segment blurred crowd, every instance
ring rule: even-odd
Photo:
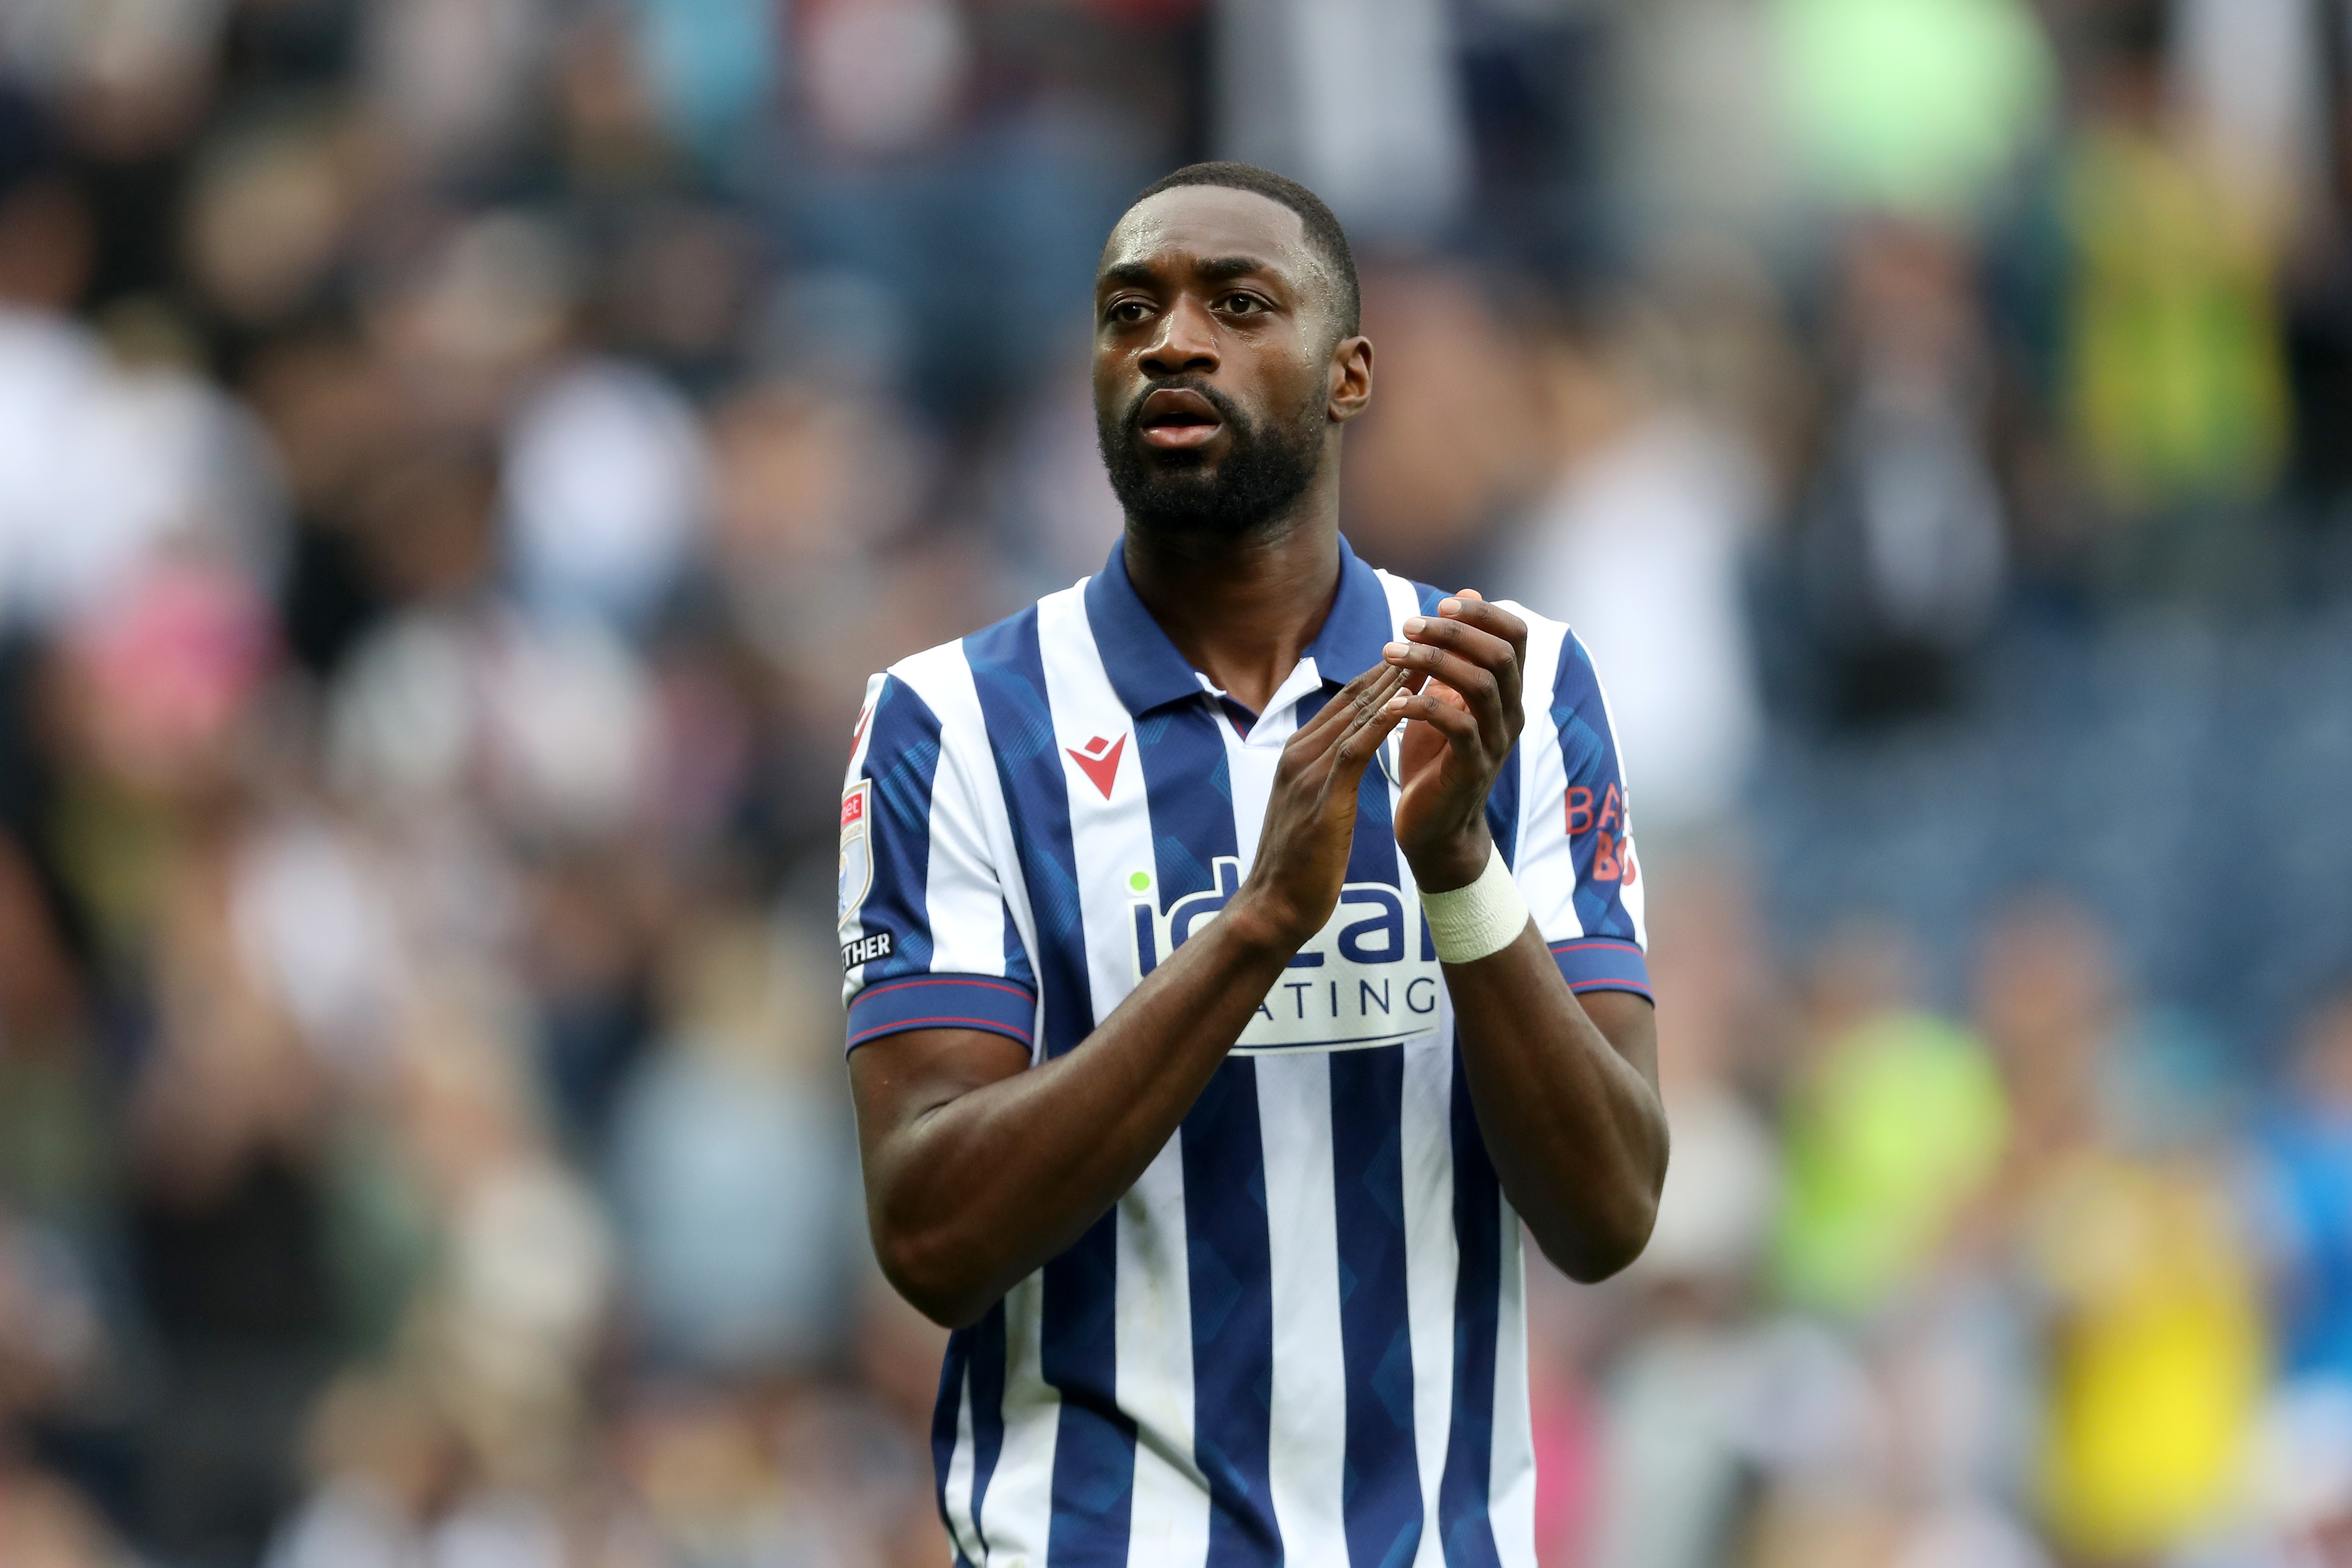
[[[8,1568],[881,1568],[948,1560],[929,1498],[938,1334],[879,1283],[863,1235],[831,931],[831,811],[864,675],[1098,566],[1119,525],[1096,457],[1086,372],[1094,253],[1130,192],[1183,160],[1237,155],[1305,178],[1339,208],[1360,256],[1380,402],[1349,438],[1349,534],[1380,565],[1520,599],[1576,626],[1606,674],[1643,832],[1675,1164],[1650,1254],[1603,1289],[1531,1284],[1547,1568],[2310,1568],[2352,1563],[2352,7],[2328,0],[8,0],[0,8],[0,1563]]]

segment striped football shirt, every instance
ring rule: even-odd
[[[1175,1134],[1111,1212],[949,1343],[932,1430],[939,1504],[961,1562],[975,1565],[1277,1564],[1370,1568],[1535,1563],[1520,1227],[1488,1156],[1469,1100],[1443,976],[1392,831],[1394,744],[1365,776],[1346,883],[1330,921],[1294,958]],[[1341,542],[1342,582],[1325,627],[1262,714],[1250,715],[1191,667],[1138,599],[1116,549],[1103,571],[995,626],[906,659],[869,683],[843,799],[839,904],[850,1049],[905,1029],[962,1028],[1005,1034],[1040,1061],[1071,1051],[1234,893],[1253,860],[1283,742],[1442,595],[1364,564]],[[1591,663],[1565,626],[1510,605],[1528,623],[1525,731],[1489,799],[1492,833],[1570,987],[1647,992],[1637,871],[1617,752]]]

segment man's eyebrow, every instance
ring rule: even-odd
[[[1194,275],[1209,282],[1225,282],[1249,276],[1279,272],[1278,265],[1263,257],[1244,254],[1207,259],[1195,265]],[[1097,280],[1097,287],[1148,287],[1160,280],[1160,273],[1149,263],[1132,259],[1104,267]]]
[[[1233,256],[1204,260],[1195,269],[1199,276],[1212,282],[1223,282],[1255,274],[1278,271],[1276,264],[1264,258],[1247,256]]]

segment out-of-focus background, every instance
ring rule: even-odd
[[[1649,1256],[1603,1290],[1532,1285],[1546,1568],[2315,1568],[2352,1555],[2352,7],[2318,0],[5,0],[0,38],[0,1552],[6,1568],[783,1568],[942,1563],[927,1436],[940,1338],[877,1283],[861,1227],[830,929],[833,800],[865,674],[1093,570],[1116,533],[1084,382],[1092,259],[1129,193],[1181,161],[1232,154],[1304,177],[1349,221],[1363,266],[1380,405],[1349,436],[1349,531],[1373,561],[1567,617],[1607,673],[1642,830],[1676,1163]]]

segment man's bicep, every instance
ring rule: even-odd
[[[1654,1087],[1657,1082],[1656,1068],[1657,1051],[1654,1006],[1648,998],[1632,991],[1612,988],[1588,990],[1578,995],[1576,999],[1612,1049]]]
[[[1028,1047],[1004,1034],[972,1029],[916,1029],[892,1033],[856,1047],[849,1053],[850,1080],[863,1143],[870,1155],[879,1142],[961,1096],[1015,1075],[1031,1065]]]

